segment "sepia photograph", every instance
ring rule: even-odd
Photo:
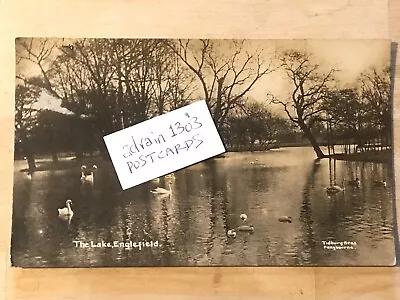
[[[393,130],[391,83],[391,44],[389,40],[244,40],[222,39],[54,38],[22,37],[15,40],[16,73],[15,77],[14,176],[11,248],[11,266],[26,268],[248,266],[392,266],[396,264],[395,253]],[[147,180],[146,169],[136,167],[135,161],[153,162],[151,167],[163,169],[146,147],[165,142],[164,135],[132,135],[128,155],[133,158],[128,170],[134,170],[138,185],[124,189],[104,137],[154,120],[204,100],[225,149],[222,153],[182,167],[171,163],[172,172]],[[185,155],[190,156],[189,146],[204,144],[200,150],[209,153],[216,140],[211,134],[192,139]],[[187,114],[188,123],[184,125],[178,122],[170,129],[174,137],[178,128],[188,132],[202,125],[195,116]],[[164,151],[163,156],[177,156],[182,149],[175,147]]]

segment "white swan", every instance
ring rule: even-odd
[[[66,202],[66,207],[62,208],[59,208],[58,210],[58,214],[61,216],[72,216],[73,214],[73,212],[71,208],[72,200],[68,199]]]
[[[246,222],[248,218],[246,214],[242,213],[241,215],[240,213],[240,217],[244,223],[245,222]]]
[[[93,165],[91,171],[90,169],[88,170],[86,166],[87,165],[82,165],[81,168],[81,181],[84,183],[93,185],[94,181],[94,174],[93,170],[97,169],[97,165]]]
[[[345,190],[344,183],[344,179],[343,182],[343,187],[339,186],[336,182],[333,183],[335,184],[326,188],[326,192],[329,194],[335,194],[340,192],[344,192]]]
[[[158,187],[150,191],[151,193],[156,194],[171,194],[172,190],[171,189],[171,184],[169,183],[168,182],[169,190],[162,188]]]

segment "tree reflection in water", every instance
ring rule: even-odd
[[[176,172],[170,196],[159,196],[149,193],[156,186],[152,181],[122,192],[110,165],[100,166],[94,186],[88,189],[82,188],[75,170],[70,169],[36,172],[31,181],[26,179],[16,165],[14,188],[12,254],[14,265],[30,267],[50,266],[59,267],[111,266],[169,266],[248,265],[361,265],[390,264],[393,260],[393,172],[389,164],[336,161],[322,160],[315,164],[312,148],[300,147],[262,153],[230,153],[221,158],[213,159]],[[110,248],[82,248],[73,246],[75,240],[88,241],[159,241],[159,247],[138,249]],[[347,185],[344,193],[328,195],[325,188],[335,181],[340,182],[354,179],[359,177],[362,185],[359,189]],[[323,248],[322,241],[352,241],[357,243],[357,250],[333,251]],[[242,212],[248,215],[248,224],[254,224],[254,233],[238,232],[236,238],[228,237],[226,232],[243,224],[239,217]],[[65,204],[67,198],[72,199],[74,214],[70,224],[58,218],[57,209]],[[277,221],[283,215],[292,216],[293,223],[284,223]],[[386,179],[388,188],[374,186],[374,181]],[[159,186],[166,186],[166,178],[161,178]]]

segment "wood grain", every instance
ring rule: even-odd
[[[15,299],[29,299],[36,295],[50,299],[57,298],[60,286],[64,288],[63,297],[76,297],[76,288],[79,284],[79,294],[84,295],[90,295],[100,299],[112,299],[128,297],[133,294],[142,296],[150,293],[159,296],[185,296],[190,298],[214,296],[219,297],[223,296],[232,299],[240,298],[253,299],[265,299],[266,295],[271,299],[278,299],[282,292],[281,283],[285,281],[285,294],[294,296],[299,295],[304,299],[314,299],[314,270],[310,268],[305,270],[298,268],[263,268],[259,270],[247,268],[164,268],[160,269],[148,268],[134,270],[120,268],[122,269],[113,269],[69,270],[18,270],[13,273],[13,287]],[[84,277],[84,283],[80,280]]]
[[[0,58],[1,62],[0,83],[0,121],[1,135],[0,152],[2,160],[0,167],[1,188],[0,193],[0,298],[9,299],[165,299],[328,299],[400,299],[399,279],[400,272],[398,268],[193,268],[66,269],[26,270],[10,268],[9,255],[12,197],[13,139],[14,38],[18,36],[97,37],[103,36],[138,37],[198,37],[297,38],[390,38],[400,41],[400,2],[376,0],[313,0],[241,0],[197,1],[191,0],[147,1],[143,0],[93,1],[27,1],[0,0]],[[397,129],[400,125],[400,111],[397,104],[400,99],[399,85],[395,86],[396,109],[394,115]],[[395,132],[395,143],[398,150],[400,130]],[[400,161],[396,159],[396,176],[400,168]],[[398,58],[396,69],[400,70]]]

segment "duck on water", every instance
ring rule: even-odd
[[[377,187],[382,187],[386,188],[387,186],[387,182],[384,180],[380,181],[374,181],[374,186]]]
[[[358,177],[354,180],[350,180],[348,181],[348,185],[358,188],[361,186],[361,182],[359,178]]]

